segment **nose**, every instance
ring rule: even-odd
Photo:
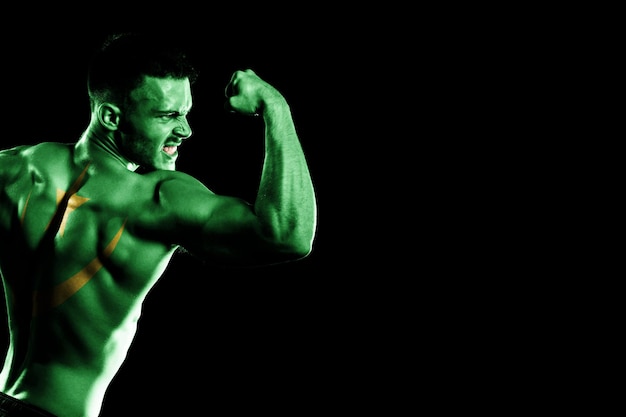
[[[174,134],[176,134],[179,138],[184,139],[185,139],[189,138],[192,134],[192,130],[188,121],[186,117],[182,116],[177,120],[179,121],[178,125],[174,128]]]

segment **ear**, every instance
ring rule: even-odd
[[[100,103],[97,110],[98,119],[101,125],[108,130],[114,131],[119,129],[121,122],[121,110],[116,105],[109,103]]]

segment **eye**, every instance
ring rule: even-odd
[[[191,112],[180,113],[182,112],[174,112],[164,115],[164,117],[165,117],[173,119],[182,118],[186,118],[189,114]]]
[[[163,114],[159,116],[158,117],[163,120],[174,120],[178,118],[180,114],[176,112],[172,112],[172,113]]]

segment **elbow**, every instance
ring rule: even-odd
[[[294,228],[290,234],[291,249],[294,256],[298,259],[302,259],[308,257],[313,251],[317,228],[317,223],[314,216],[313,220],[305,226],[301,223],[299,227]]]
[[[285,255],[291,260],[297,260],[302,259],[308,257],[312,253],[313,249],[313,235],[308,235],[306,236],[292,236],[288,239],[280,241],[282,242],[277,246],[281,247],[279,251]]]
[[[307,240],[309,241],[304,241],[300,242],[292,247],[292,252],[295,259],[302,259],[308,257],[312,253],[313,249],[312,240]]]
[[[276,222],[266,225],[261,234],[269,251],[286,261],[290,261],[302,259],[307,257],[313,252],[314,242],[316,235],[317,225],[314,217],[308,221],[303,221],[302,217],[296,221],[280,222]]]
[[[275,236],[274,243],[280,253],[289,260],[298,260],[306,258],[312,253],[315,234],[314,232],[299,232],[292,230],[290,234],[283,235],[279,237]]]

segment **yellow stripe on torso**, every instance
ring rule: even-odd
[[[125,223],[124,223],[111,241],[106,247],[101,255],[96,257],[90,262],[80,271],[66,280],[54,286],[51,290],[45,291],[35,291],[33,295],[33,308],[32,315],[36,316],[41,312],[58,306],[64,302],[72,296],[93,278],[93,277],[103,266],[102,260],[107,258],[111,255],[118,243],[124,231]]]

